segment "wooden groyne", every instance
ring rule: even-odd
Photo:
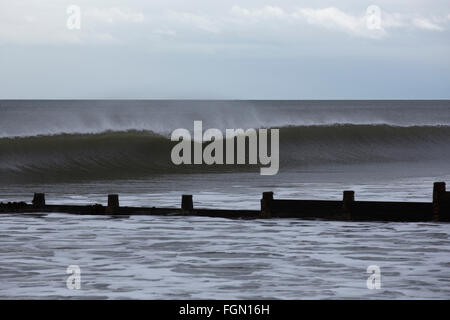
[[[230,210],[197,208],[193,206],[193,195],[182,195],[180,208],[135,207],[120,206],[118,195],[114,194],[108,195],[108,201],[106,206],[100,204],[88,205],[52,205],[46,204],[44,193],[35,193],[31,204],[24,202],[16,202],[0,203],[0,213],[50,213],[54,212],[84,215],[108,215],[117,216],[140,215],[187,216],[197,216],[246,219],[269,218],[287,218],[318,219],[342,221],[434,221],[450,222],[450,192],[446,191],[445,182],[435,182],[433,189],[433,198],[431,202],[392,202],[370,201],[355,201],[355,191],[344,191],[342,201],[324,200],[304,200],[274,199],[273,192],[264,192],[262,196],[260,210]]]

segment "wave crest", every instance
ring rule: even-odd
[[[201,166],[187,165],[175,166],[170,159],[170,153],[174,143],[168,137],[149,131],[121,131],[111,131],[94,134],[61,134],[45,136],[6,138],[0,138],[0,178],[9,182],[36,181],[58,181],[133,178],[140,178],[159,174],[216,172],[250,170],[259,170],[259,165],[251,166],[223,165]],[[280,170],[290,170],[307,166],[378,162],[405,161],[444,160],[450,158],[450,126],[415,126],[405,127],[385,125],[370,125],[338,124],[334,125],[291,126],[280,128]]]

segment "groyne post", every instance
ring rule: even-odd
[[[108,203],[106,209],[106,213],[115,213],[119,207],[119,195],[115,194],[109,194],[108,197]]]
[[[182,195],[181,205],[182,213],[185,214],[189,213],[193,211],[193,196],[191,195]]]
[[[343,192],[343,204],[342,208],[346,219],[351,220],[352,217],[351,216],[352,206],[354,202],[355,198],[355,192],[351,190],[346,190],[344,191]]]
[[[43,193],[34,193],[34,197],[33,198],[32,203],[34,207],[44,207],[45,205],[45,194]]]
[[[449,205],[447,202],[449,202],[450,198],[450,197],[446,195],[449,194],[446,190],[446,183],[444,182],[435,182],[433,186],[433,220],[436,221],[440,221],[444,220],[445,210]]]
[[[263,192],[261,202],[261,216],[264,218],[270,218],[271,216],[271,208],[273,200],[273,192]]]

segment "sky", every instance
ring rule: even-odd
[[[432,0],[343,0],[337,1],[269,0],[265,1],[247,0],[131,0],[127,1],[107,0],[0,0],[0,99],[448,99],[450,95],[450,1]]]

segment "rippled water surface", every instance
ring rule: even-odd
[[[4,215],[0,216],[2,244],[0,248],[0,298],[102,298],[195,299],[255,299],[370,298],[400,299],[407,298],[450,298],[450,224],[416,223],[359,223],[289,220],[236,220],[184,217],[124,217],[120,218],[53,214]],[[66,268],[70,265],[79,265],[81,269],[81,291],[66,289]],[[368,290],[366,284],[367,276],[366,269],[371,264],[381,268],[381,290]]]

